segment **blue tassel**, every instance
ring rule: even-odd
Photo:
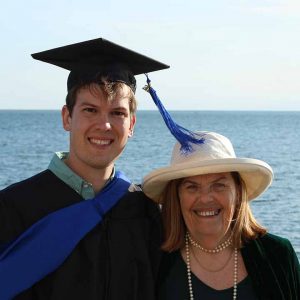
[[[183,154],[187,154],[193,152],[192,144],[204,144],[204,138],[181,126],[175,122],[174,122],[172,118],[168,112],[163,105],[156,92],[151,86],[151,82],[147,74],[145,74],[147,78],[147,85],[143,89],[149,92],[154,102],[158,108],[163,118],[165,123],[169,129],[172,134],[181,145],[181,149],[180,149]]]

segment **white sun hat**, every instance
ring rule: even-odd
[[[248,199],[251,200],[262,194],[270,185],[273,179],[273,172],[271,167],[266,163],[260,160],[249,158],[237,158],[232,145],[229,139],[217,133],[204,131],[199,131],[195,133],[202,136],[204,140],[204,144],[193,145],[193,152],[185,154],[180,151],[181,146],[178,142],[174,145],[171,161],[169,166],[154,170],[144,177],[142,185],[144,193],[154,201],[159,202],[159,197],[170,180],[200,175],[216,173],[231,172],[235,171],[239,173],[245,183],[248,195]]]

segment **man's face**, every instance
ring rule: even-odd
[[[78,91],[75,105],[71,116],[66,106],[63,107],[62,113],[64,129],[70,132],[70,153],[67,162],[70,167],[82,177],[87,172],[94,170],[104,169],[113,165],[113,163],[122,152],[127,142],[128,137],[132,136],[132,132],[135,122],[135,116],[130,116],[129,101],[129,87],[125,85],[111,102],[108,101],[101,90],[97,86],[93,86],[92,93],[89,87],[83,88]]]

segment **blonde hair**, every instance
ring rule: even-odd
[[[161,248],[165,251],[170,252],[180,249],[184,246],[184,239],[186,230],[186,226],[182,216],[178,192],[178,187],[182,179],[177,179],[170,181],[160,196],[159,202],[162,203],[162,214],[164,230],[164,241]],[[232,177],[236,185],[237,191],[237,199],[231,225],[233,243],[233,247],[241,248],[247,240],[252,240],[266,233],[266,229],[257,222],[252,213],[245,184],[238,172],[231,172]]]

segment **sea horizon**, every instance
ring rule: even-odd
[[[271,165],[274,171],[274,180],[272,186],[262,195],[257,199],[251,202],[251,206],[259,222],[268,228],[269,232],[288,238],[295,248],[298,257],[300,257],[300,143],[299,135],[300,129],[300,111],[174,111],[170,111],[175,121],[181,125],[192,130],[205,130],[218,132],[228,137],[233,143],[237,156],[261,159]],[[62,129],[60,110],[29,110],[0,110],[0,189],[31,176],[46,169],[55,151],[68,151],[68,133]],[[135,183],[141,183],[144,176],[152,170],[169,164],[171,150],[174,139],[167,129],[158,111],[154,110],[138,110],[138,116],[133,138],[130,139],[123,153],[116,163],[116,168],[124,171]]]

